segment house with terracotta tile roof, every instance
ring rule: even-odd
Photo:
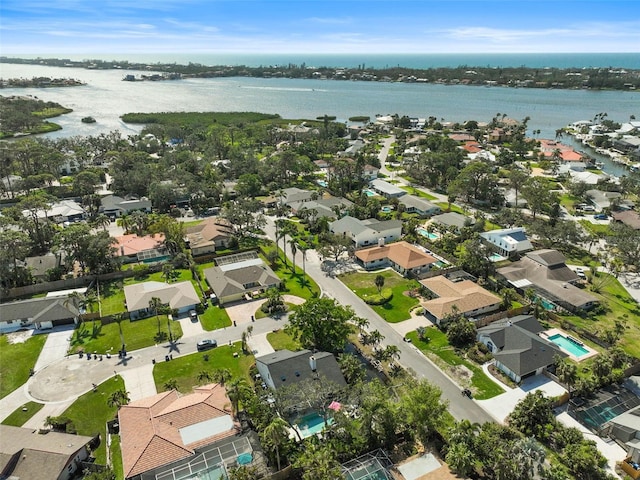
[[[214,253],[216,249],[227,248],[233,234],[233,226],[228,222],[220,218],[209,218],[196,225],[193,225],[185,228],[185,241],[193,256],[197,256],[210,253]]]
[[[141,480],[161,478],[184,478],[186,472],[190,478],[227,478],[227,466],[235,464],[242,454],[252,459],[253,448],[250,439],[241,435],[240,426],[233,413],[230,400],[224,387],[218,383],[195,388],[193,393],[181,396],[176,390],[165,392],[130,403],[121,407],[118,414],[124,475],[127,480]]]
[[[165,238],[163,233],[158,234],[139,236],[135,234],[128,234],[114,237],[117,242],[113,245],[116,249],[116,256],[120,258],[123,263],[128,263],[143,262],[148,263],[165,259],[167,255],[166,247],[164,244]]]
[[[17,427],[6,425],[0,425],[0,478],[7,479],[69,480],[76,477],[82,471],[81,462],[88,459],[90,453],[89,446],[93,439],[91,437],[50,431],[45,434],[40,433],[38,429]]]
[[[127,309],[132,319],[143,318],[153,313],[149,307],[149,302],[155,297],[160,299],[163,305],[167,305],[172,309],[177,309],[179,314],[185,313],[194,308],[196,304],[200,303],[200,298],[193,285],[190,281],[181,282],[169,284],[163,282],[151,281],[124,286],[124,292]]]
[[[418,276],[427,271],[437,262],[437,259],[405,241],[401,241],[393,243],[359,250],[355,252],[355,256],[367,270],[373,270],[391,266],[396,271],[404,276],[412,275]]]
[[[439,324],[444,317],[454,312],[456,306],[458,312],[468,317],[473,317],[494,311],[500,307],[502,299],[470,280],[451,281],[443,275],[419,281],[436,297],[421,303],[427,317]]]

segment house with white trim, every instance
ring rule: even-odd
[[[495,251],[502,256],[507,257],[513,257],[526,252],[533,250],[533,246],[530,240],[529,240],[523,227],[515,227],[513,228],[493,230],[486,232],[481,232],[480,237]]]
[[[364,220],[360,220],[354,217],[346,216],[329,224],[329,229],[332,234],[347,236],[353,240],[355,248],[384,244],[398,240],[402,234],[402,220],[393,220],[381,221],[372,218]]]

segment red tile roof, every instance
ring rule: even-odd
[[[373,247],[357,251],[355,255],[365,263],[385,258],[389,258],[389,260],[405,269],[410,269],[435,263],[437,260],[433,257],[404,241],[402,241],[378,247]]]
[[[164,234],[159,233],[154,235],[148,235],[140,237],[135,234],[124,235],[115,237],[117,243],[115,246],[117,250],[116,255],[123,255],[127,256],[131,255],[135,255],[140,252],[157,248],[161,246],[165,239]]]

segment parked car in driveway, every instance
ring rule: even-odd
[[[584,270],[582,267],[576,267],[575,272],[580,279],[585,279],[586,277]]]
[[[594,217],[593,218],[597,220],[607,220],[608,218],[607,214],[601,213],[594,215]]]
[[[190,318],[192,322],[197,322],[198,320],[198,316],[196,310],[193,309],[189,311]]]
[[[197,350],[199,351],[203,351],[211,349],[217,347],[217,342],[216,340],[208,339],[203,339],[205,340],[198,341],[197,344]]]

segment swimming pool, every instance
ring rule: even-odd
[[[373,191],[368,189],[363,190],[363,192],[366,196],[372,197],[370,196],[374,196],[377,194]]]
[[[319,413],[315,412],[311,412],[298,420],[295,424],[300,432],[302,437],[305,438],[316,434],[320,432],[325,428],[324,419]],[[331,425],[333,422],[333,418],[327,418],[327,425]]]
[[[581,345],[577,341],[562,334],[558,333],[548,337],[548,340],[554,343],[564,350],[571,354],[573,356],[578,358],[587,354],[591,352]]]
[[[326,181],[322,180],[317,180],[316,183],[320,186],[324,188],[325,188],[329,185],[328,184]]]
[[[438,235],[423,228],[419,228],[415,230],[417,231],[417,233],[428,238],[430,240],[434,240],[438,239]]]

